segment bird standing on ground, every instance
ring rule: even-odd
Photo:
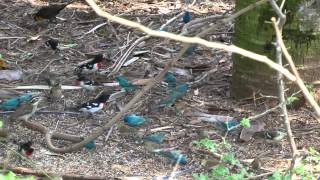
[[[87,112],[92,114],[93,113],[97,112],[101,110],[105,107],[106,103],[106,102],[109,98],[111,96],[107,94],[103,94],[101,95],[97,98],[86,103],[85,103],[78,107],[78,110],[82,112]]]
[[[75,70],[76,74],[87,74],[92,73],[97,71],[102,67],[102,63],[101,62],[105,59],[103,55],[104,54],[99,54],[95,55],[94,59],[86,63],[79,65]]]
[[[91,91],[95,90],[95,86],[93,85],[95,85],[94,81],[90,80],[83,76],[79,75],[78,74],[78,79],[76,81],[76,85],[80,86],[85,89]]]
[[[48,86],[50,86],[49,97],[50,100],[55,101],[56,101],[62,98],[63,97],[61,81],[59,77],[55,74],[50,72],[46,72],[41,74],[42,78],[47,82]]]
[[[15,120],[27,120],[37,111],[39,102],[42,100],[42,97],[38,96],[36,96],[32,98],[30,102],[26,102],[22,103],[20,107],[11,115],[9,119],[12,121]]]
[[[75,1],[71,1],[71,2],[60,4],[51,4],[51,5],[40,8],[37,13],[34,14],[33,17],[35,21],[41,21],[47,19],[51,21],[55,19],[56,17],[60,12],[62,10],[68,5],[74,2]]]
[[[31,157],[33,155],[34,149],[32,147],[32,143],[33,145],[32,141],[27,141],[29,142],[19,144],[19,147],[18,152],[24,156],[29,157]]]
[[[192,17],[189,11],[185,11],[185,12],[182,19],[185,24],[190,22],[192,18]]]
[[[53,38],[50,39],[45,42],[46,47],[48,47],[52,49],[53,50],[59,50],[58,45],[59,45],[59,41],[55,39],[51,39]]]
[[[281,142],[287,135],[287,133],[277,129],[272,129],[270,130],[269,130],[258,132],[255,134],[256,136],[265,138],[266,142],[269,143],[276,144]]]
[[[136,86],[134,85],[125,78],[126,77],[121,76],[117,76],[116,79],[118,82],[121,88],[123,88],[126,92],[131,93],[135,91],[136,90]]]

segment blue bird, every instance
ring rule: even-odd
[[[146,141],[150,141],[158,144],[162,144],[165,139],[165,137],[163,133],[158,133],[160,134],[151,134],[147,136],[144,138]]]
[[[118,82],[121,88],[123,88],[126,92],[130,92],[129,93],[134,91],[136,90],[136,86],[134,85],[125,78],[122,76],[117,76],[116,79]]]
[[[167,72],[164,78],[164,80],[167,84],[168,82],[168,87],[171,88],[175,88],[177,84],[177,82],[176,78],[172,72]]]
[[[146,119],[144,117],[135,115],[136,114],[129,114],[131,115],[126,115],[124,118],[124,120],[125,124],[126,124],[131,127],[136,127],[142,125],[146,122]]]
[[[160,101],[160,107],[168,107],[172,106],[175,102],[183,97],[187,92],[189,88],[189,85],[186,83],[184,83],[179,85],[173,89],[172,90],[169,94],[169,98],[168,98],[164,100]]]
[[[188,56],[191,56],[193,53],[196,47],[196,45],[190,45],[190,47],[186,50],[185,54]]]
[[[25,94],[21,96],[9,99],[0,104],[0,109],[5,110],[5,111],[16,110],[21,104],[22,103],[30,101],[32,98],[32,94],[27,93],[29,94]]]
[[[187,159],[186,155],[181,154],[179,151],[174,151],[175,150],[171,151],[162,151],[158,152],[158,154],[165,157],[169,159],[171,163],[178,163],[182,165],[188,164],[187,163]]]
[[[168,27],[163,27],[165,28],[160,28],[159,31],[168,32]]]
[[[184,16],[183,14],[183,19],[182,19],[185,24],[190,22],[192,18],[192,17],[189,11],[185,11]]]
[[[96,144],[94,140],[85,145],[85,148],[88,150],[94,150],[92,149],[96,148]]]

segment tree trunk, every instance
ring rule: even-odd
[[[285,7],[287,14],[287,20],[283,32],[283,39],[296,64],[303,79],[309,82],[318,79],[320,76],[319,67],[320,69],[320,47],[319,43],[320,31],[320,1],[316,0],[291,0],[286,2]],[[236,19],[235,28],[234,44],[245,49],[268,56],[271,60],[275,58],[275,48],[273,43],[276,39],[273,27],[270,21],[271,17],[277,17],[270,4],[267,3]],[[256,62],[240,55],[234,54],[233,59],[232,95],[237,99],[252,96],[253,93],[273,94],[274,96],[277,92],[276,85],[276,73],[265,64]],[[256,1],[257,0],[236,0],[236,9],[237,11]],[[280,4],[282,1],[278,1]]]

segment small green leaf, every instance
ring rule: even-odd
[[[71,48],[77,47],[79,45],[75,43],[72,44],[68,44],[64,46],[66,47]]]
[[[275,171],[272,176],[267,179],[270,180],[282,180],[282,176],[280,172],[279,171]]]
[[[202,147],[203,147],[213,153],[216,152],[217,144],[215,143],[211,140],[207,138],[206,138],[204,139],[203,139],[199,141],[195,141],[194,143],[197,149],[201,148]]]
[[[294,101],[296,101],[300,99],[294,96],[291,96],[287,98],[287,105],[291,105]]]
[[[250,125],[250,120],[247,118],[243,118],[240,122],[240,124],[246,128],[250,128],[251,124]]]
[[[193,174],[193,177],[198,180],[209,180],[211,179],[207,176],[209,175],[201,174],[203,173],[199,174]]]
[[[0,128],[4,127],[3,126],[3,122],[0,118]]]
[[[299,175],[304,175],[305,171],[304,165],[300,164],[302,165],[299,165],[293,169],[294,172]]]
[[[240,164],[240,161],[239,160],[235,158],[234,154],[230,153],[229,154],[223,155],[221,159],[223,161],[231,164],[234,165]]]
[[[221,179],[219,178],[226,177],[230,173],[228,168],[220,165],[216,166],[212,169],[212,176],[216,178],[217,179]]]

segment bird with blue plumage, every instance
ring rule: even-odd
[[[149,141],[157,144],[161,144],[163,143],[165,139],[165,135],[162,133],[155,133],[157,134],[152,134],[148,135],[145,137],[144,138],[145,141]]]
[[[147,120],[144,117],[136,115],[137,114],[128,114],[130,115],[126,115],[123,120],[124,120],[124,123],[129,126],[131,127],[135,127],[140,126],[146,123]]]
[[[122,76],[118,76],[117,75],[116,80],[119,84],[121,88],[125,90],[126,92],[131,93],[135,91],[138,88],[134,85],[128,80],[124,77]]]
[[[175,164],[177,163],[183,165],[187,164],[188,160],[187,162],[187,156],[183,154],[182,155],[179,151],[175,150],[170,150],[172,151],[161,151],[156,153],[162,156],[167,158],[171,163]]]
[[[0,104],[0,109],[3,110],[9,111],[11,110],[15,110],[23,103],[27,102],[31,100],[33,96],[31,93],[26,93],[28,94],[20,95],[22,96],[12,98],[5,101]]]
[[[183,22],[186,24],[190,22],[192,18],[191,13],[190,12],[186,10],[182,18]]]
[[[165,99],[160,101],[159,106],[162,107],[171,107],[175,102],[183,97],[187,92],[189,88],[189,85],[186,83],[182,83],[184,84],[181,84],[177,86],[169,92],[169,94],[168,98]]]
[[[165,82],[168,83],[168,86],[170,89],[175,88],[177,84],[177,80],[173,73],[169,71],[169,72],[166,73],[164,79]]]
[[[85,145],[85,148],[88,150],[92,150],[96,148],[96,144],[94,140],[90,142]]]

